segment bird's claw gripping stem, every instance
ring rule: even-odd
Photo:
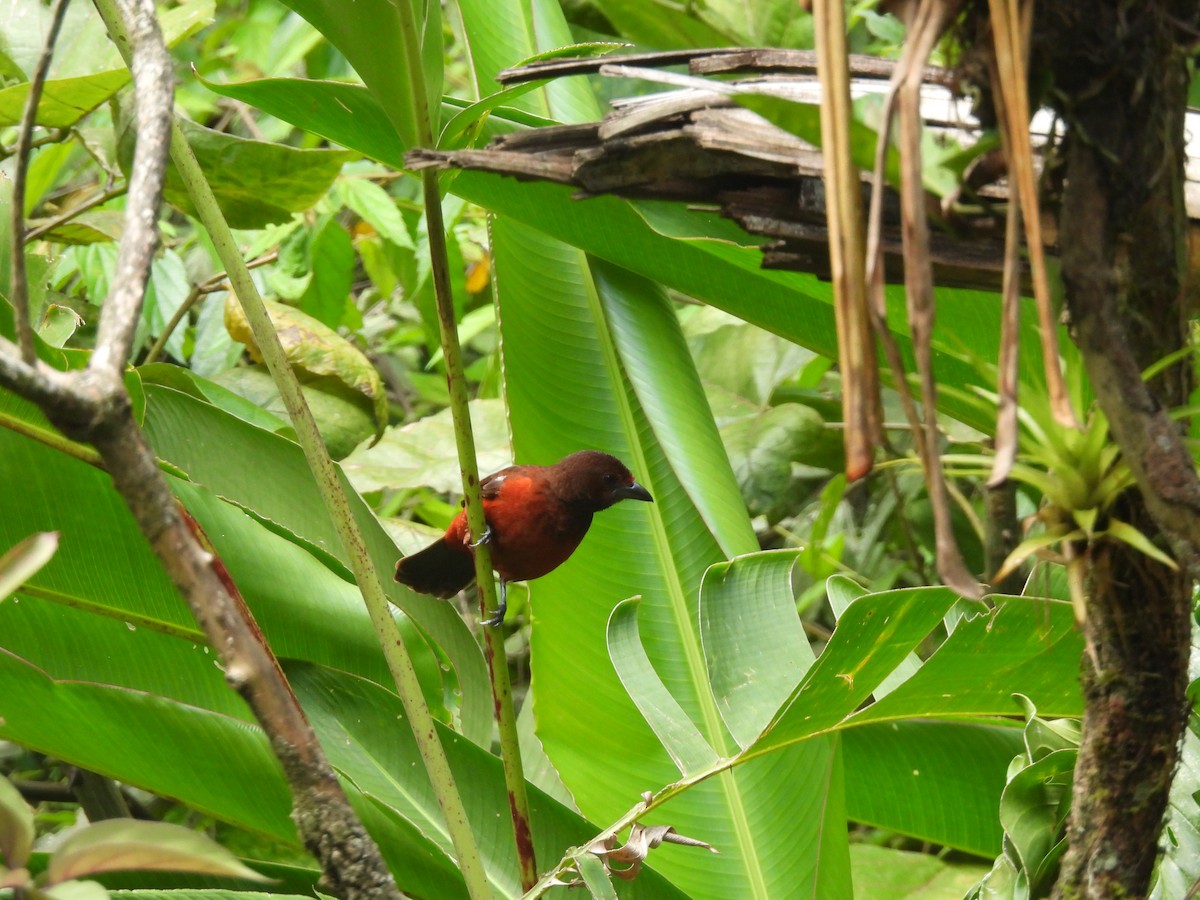
[[[496,612],[490,617],[482,621],[481,624],[494,627],[502,624],[505,616],[507,606],[506,601],[506,583],[504,579],[500,579],[500,587],[499,602]],[[487,536],[485,533],[485,540]]]
[[[494,532],[490,525],[487,525],[479,540],[468,545],[473,549],[481,545],[493,543],[494,537]]]

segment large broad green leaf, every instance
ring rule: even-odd
[[[835,727],[861,705],[875,689],[941,621],[945,613],[959,598],[950,589],[941,587],[898,590],[865,596],[855,601],[841,616],[833,636],[815,665],[809,669],[755,745],[759,751],[810,737]]]
[[[405,147],[417,147],[422,129],[416,98],[416,86],[410,77],[401,22],[401,16],[412,16],[420,33],[423,60],[422,66],[426,89],[425,101],[430,116],[438,116],[442,85],[442,57],[441,4],[435,0],[406,0],[402,4],[383,0],[364,0],[350,4],[334,0],[287,0],[287,4],[320,31],[350,62],[383,109]],[[438,134],[437,120],[431,122],[432,134]]]
[[[369,89],[361,85],[342,82],[276,78],[233,83],[217,83],[201,79],[205,85],[218,94],[241,100],[296,126],[398,169],[404,168],[404,152],[411,148],[401,141],[382,106]],[[510,132],[516,128],[553,124],[545,118],[508,107],[492,110],[482,124],[478,137],[485,142],[496,134]],[[443,102],[443,117],[452,119],[473,104],[447,97]]]
[[[434,847],[438,865],[457,876],[452,847],[434,793],[426,777],[418,749],[408,729],[403,726],[403,709],[396,695],[366,681],[308,665],[288,665],[288,675],[329,751],[331,761],[340,774],[375,806],[380,816],[404,821]],[[519,897],[521,893],[506,792],[500,759],[444,728],[440,735],[487,867],[489,880],[497,897]],[[545,869],[557,862],[569,848],[589,842],[599,829],[531,786],[532,833],[540,868]],[[621,896],[666,899],[684,896],[654,872],[646,871],[632,884],[622,885]],[[461,886],[452,891],[448,885],[440,891],[426,890],[419,895],[443,898],[466,896]],[[698,853],[691,848],[672,848],[670,852]]]
[[[1020,709],[1013,695],[1023,694],[1049,716],[1080,715],[1083,708],[1077,678],[1078,658],[1082,648],[1069,603],[1003,596],[995,609],[965,618],[919,670],[877,702],[857,710],[882,681],[937,624],[957,598],[947,588],[917,588],[867,595],[855,600],[842,615],[828,646],[749,753],[755,755],[841,727],[914,718],[1011,715]]]
[[[296,841],[287,788],[265,738],[253,725],[232,717],[140,691],[77,680],[55,680],[36,667],[4,650],[0,650],[0,736],[130,784],[172,797],[211,815],[286,841]],[[222,680],[210,659],[195,649],[193,661],[177,653],[179,666],[212,669],[214,679]],[[92,652],[119,653],[110,646]],[[174,639],[161,635],[151,636],[160,642]],[[220,752],[199,752],[203,749],[220,748]]]
[[[233,228],[252,229],[289,220],[293,213],[307,210],[323,196],[340,172],[344,163],[356,157],[349,151],[317,148],[303,149],[267,142],[246,139],[208,129],[183,120],[181,127],[202,168],[229,224]],[[170,166],[163,195],[169,202],[190,213],[194,211],[188,191],[176,169]]]
[[[253,426],[209,404],[169,388],[151,385],[146,430],[155,452],[224,499],[233,502],[308,554],[313,554],[338,571],[348,588],[354,586],[331,518],[325,510],[299,447],[289,440]],[[491,705],[489,681],[481,654],[471,633],[450,604],[412,592],[392,582],[389,576],[399,552],[369,508],[351,491],[351,507],[379,572],[385,577],[388,595],[430,638],[452,665],[458,685],[446,688],[461,693],[462,728],[474,740],[485,742],[491,734]],[[256,460],[256,466],[230,465],[230,460]],[[252,550],[247,557],[248,577],[254,577]],[[319,610],[322,597],[312,597],[315,609]],[[333,618],[331,609],[316,614]],[[417,658],[432,659],[425,650]]]
[[[760,734],[815,659],[797,613],[791,578],[798,556],[798,551],[776,551],[743,557],[709,568],[701,588],[700,619],[709,683],[726,726],[740,746],[746,747]]]
[[[494,77],[501,70],[515,65],[528,58],[577,43],[564,22],[558,0],[532,0],[528,2],[481,0],[463,0],[458,4],[470,43],[472,70],[477,94],[481,98],[494,93],[500,88]],[[582,78],[555,79],[535,92],[523,95],[512,103],[516,108],[564,122],[579,122],[598,118],[600,108],[591,90]]]
[[[609,620],[607,632],[609,651],[614,667],[626,690],[683,775],[691,774],[714,765],[717,761],[716,754],[692,721],[667,690],[655,671],[642,643],[637,624],[638,600],[632,599],[618,604]]]
[[[642,789],[675,781],[679,772],[612,670],[604,637],[608,613],[623,598],[640,593],[639,636],[646,659],[680,709],[719,756],[736,751],[708,687],[698,627],[698,589],[704,571],[727,554],[756,548],[744,513],[738,522],[720,500],[736,489],[716,433],[674,316],[662,291],[626,273],[594,272],[582,253],[502,218],[493,227],[507,394],[518,461],[548,462],[583,446],[607,450],[624,459],[656,498],[653,507],[622,505],[598,515],[587,538],[566,565],[532,585],[532,677],[538,737],[584,814],[600,822],[615,819],[631,806]],[[819,741],[717,776],[685,792],[652,817],[720,848],[719,857],[664,853],[650,863],[686,890],[724,896],[780,896],[811,880],[815,896],[839,896],[848,880],[838,754],[832,743]],[[812,816],[823,803],[824,817]]]
[[[996,597],[997,607],[986,614],[962,619],[946,642],[926,661],[919,672],[878,702],[854,716],[852,721],[861,722],[916,717],[1015,715],[1021,711],[1012,694],[1023,694],[1047,717],[1081,716],[1084,708],[1078,681],[1078,665],[1084,647],[1069,603],[1032,598]]]
[[[843,734],[847,780],[847,810],[851,818],[922,839],[985,855],[994,855],[999,846],[998,802],[1009,760],[1021,749],[1020,731],[986,722],[885,722],[846,730]],[[710,683],[727,726],[743,746],[750,745],[792,693],[814,659],[796,611],[791,578],[797,551],[775,551],[742,557],[709,569],[701,593],[701,625]],[[838,625],[845,628],[821,657],[824,674],[814,671],[813,692],[823,678],[831,695],[811,701],[811,707],[842,702],[841,713],[852,711],[866,684],[854,685],[851,680],[875,681],[898,657],[902,668],[909,660],[902,647],[915,638],[919,642],[937,622],[937,610],[954,599],[945,589],[876,594]],[[927,616],[912,616],[908,609],[926,604],[931,608]],[[876,653],[881,644],[896,644],[895,652]],[[913,617],[910,623],[898,623],[896,612]],[[860,629],[876,624],[883,626],[866,635]],[[846,579],[834,586],[849,593]],[[894,634],[885,619],[898,624]]]
[[[843,730],[841,734],[847,774],[846,789],[847,814],[852,820],[987,858],[1000,853],[1002,830],[999,820],[999,801],[1009,763],[1022,750],[1021,729],[1014,723],[979,721],[911,720],[868,724]]]
[[[26,583],[23,594],[84,611],[96,619],[96,629],[115,623],[122,629],[149,629],[182,638],[186,650],[205,640],[104,472],[5,429],[0,431],[0,480],[10,486],[0,518],[0,541],[29,530],[57,530],[61,533],[60,553]],[[355,586],[343,574],[342,567],[315,548],[306,547],[197,485],[172,477],[172,488],[207,533],[277,654],[315,660],[385,682],[390,678]],[[120,663],[102,666],[106,681],[224,710],[243,709],[239,700],[232,709],[222,698],[237,698],[226,688],[200,685],[178,680],[169,660],[142,655],[115,653]],[[50,666],[52,647],[71,637],[52,633],[40,641],[33,627],[39,604],[0,605],[0,616],[8,620],[0,644],[63,678],[66,674]],[[407,635],[429,694],[439,707],[443,696],[441,663],[411,626]],[[74,669],[71,677],[100,678],[101,670]],[[71,497],[70,503],[56,502],[55,497]],[[125,640],[121,630],[107,632]],[[217,457],[224,464],[226,447]],[[267,464],[269,454],[257,458]]]

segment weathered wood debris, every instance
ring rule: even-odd
[[[767,239],[763,246],[764,266],[829,276],[821,150],[731,101],[727,89],[750,90],[811,102],[820,101],[814,52],[773,49],[725,49],[542,61],[502,72],[497,79],[506,84],[582,74],[629,76],[686,64],[692,76],[724,76],[709,88],[691,86],[614,101],[608,114],[598,122],[543,127],[499,136],[486,148],[449,151],[415,150],[405,156],[410,168],[438,167],[482,170],[526,179],[539,179],[575,186],[581,198],[603,194],[679,201],[718,210],[750,233]],[[935,225],[931,246],[936,284],[999,290],[1003,268],[1004,210],[1008,192],[998,152],[981,154],[966,176],[967,189],[946,197],[928,196]],[[978,141],[983,132],[964,101],[956,99],[954,77],[947,69],[928,68],[922,110],[928,128],[967,147]],[[894,67],[890,60],[851,56],[852,90],[858,95],[883,92]],[[889,282],[903,279],[898,207],[891,195],[886,199],[883,241]],[[1200,165],[1189,170],[1188,205],[1196,236],[1200,230]],[[1040,150],[1053,146],[1054,122],[1041,113],[1031,128]],[[1055,253],[1052,190],[1043,216],[1048,252]],[[864,208],[872,188],[870,172],[862,172]]]

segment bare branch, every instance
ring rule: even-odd
[[[170,60],[161,36],[152,0],[122,0],[133,51],[131,66],[136,99],[137,141],[129,182],[124,231],[119,250],[114,281],[103,308],[95,349],[88,367],[119,377],[130,355],[134,332],[139,318],[150,267],[158,242],[157,222],[170,142],[173,95],[173,78]]]
[[[21,359],[28,365],[35,365],[36,354],[28,300],[28,281],[24,258],[25,234],[24,212],[27,176],[33,131],[39,104],[53,54],[53,50],[69,0],[57,0],[44,46],[30,83],[15,151],[17,157],[10,214],[12,239],[11,252],[11,300],[15,311],[16,327]]]

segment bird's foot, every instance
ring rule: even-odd
[[[494,627],[502,624],[504,619],[507,607],[506,598],[506,580],[500,579],[499,601],[496,612],[488,618],[483,620],[481,624]],[[487,536],[485,533],[485,540]]]
[[[501,604],[492,616],[482,621],[481,624],[488,626],[495,627],[502,624],[506,613],[506,606]]]
[[[489,524],[485,529],[479,540],[468,545],[473,549],[479,545],[492,543],[494,539],[494,532]]]

